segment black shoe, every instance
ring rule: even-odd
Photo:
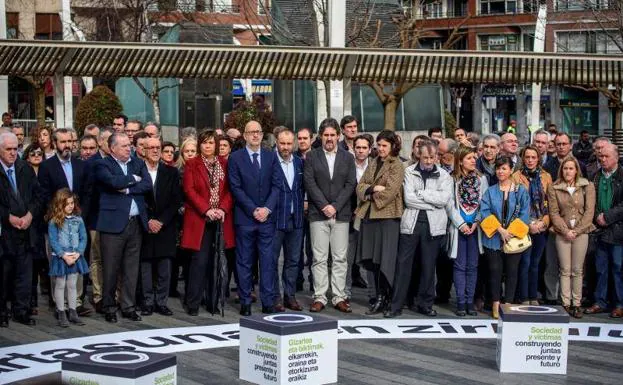
[[[267,314],[274,314],[275,312],[275,310],[273,306],[262,306],[262,313]]]
[[[431,317],[433,317],[437,316],[437,313],[435,309],[431,308],[418,308],[418,312],[421,314]]]
[[[466,314],[470,316],[477,316],[478,314],[478,313],[475,309],[473,304],[469,304],[469,302],[466,307]]]
[[[250,316],[251,314],[251,305],[243,305],[245,304],[241,305],[240,315],[243,316]]]
[[[93,311],[93,309],[92,308],[81,305],[76,308],[76,311],[79,316],[84,317],[89,316]]]
[[[364,279],[360,276],[354,278],[352,284],[353,287],[356,287],[365,289],[367,288],[367,284]]]
[[[199,312],[198,313],[198,308],[189,308],[187,312],[190,316],[198,316]]]
[[[384,318],[393,318],[400,317],[402,314],[402,310],[398,309],[400,310],[389,310],[383,313]]]
[[[151,316],[153,313],[153,307],[151,306],[146,306],[142,308],[141,313],[142,316]]]
[[[165,316],[169,316],[173,315],[173,312],[166,306],[159,306],[157,307],[156,308],[156,312],[161,315]]]
[[[31,318],[29,314],[24,314],[22,315],[15,315],[14,318],[15,321],[20,323],[24,325],[30,326],[34,326],[36,323],[36,321],[32,318]]]
[[[9,316],[5,314],[1,315],[0,316],[0,328],[7,328],[9,325]]]
[[[464,317],[468,314],[467,313],[464,309],[457,309],[455,313],[455,314],[460,317]]]
[[[106,312],[105,317],[106,322],[112,323],[116,323],[118,322],[116,313],[107,313]]]
[[[122,317],[125,318],[126,318],[132,321],[141,321],[142,319],[139,314],[138,314],[134,311],[130,311],[128,312],[122,312]]]
[[[370,306],[369,310],[364,314],[368,315],[372,315],[381,313],[385,310],[386,304],[386,297],[383,295],[378,295],[374,304]]]

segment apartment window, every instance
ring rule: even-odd
[[[495,14],[516,13],[517,9],[516,6],[517,2],[514,0],[480,0],[480,14],[486,15]]]
[[[270,0],[258,0],[258,14],[261,15],[266,15],[270,14],[270,10],[272,5]]]
[[[557,0],[555,4],[557,10],[576,10],[599,9],[609,9],[609,1],[613,0]]]
[[[519,35],[480,35],[480,49],[486,51],[519,51]]]
[[[612,36],[616,36],[617,31],[613,31],[611,36],[607,35],[604,31],[582,31],[580,32],[561,32],[557,33],[557,51],[562,52],[589,53],[616,53],[618,54],[622,52],[620,47],[623,47],[621,40],[615,41],[610,37]]]
[[[35,39],[46,40],[63,40],[63,30],[62,25],[59,14],[55,13],[37,13],[35,20]]]
[[[427,18],[439,18],[443,17],[442,7],[442,3],[439,1],[434,1],[427,3],[423,4],[423,15]]]
[[[6,35],[7,39],[17,39],[19,36],[19,14],[15,12],[6,12],[6,20],[7,28]]]

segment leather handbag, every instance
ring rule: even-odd
[[[523,252],[532,246],[531,237],[527,234],[523,238],[513,237],[507,242],[504,243],[503,248],[503,252],[507,254],[517,254]]]

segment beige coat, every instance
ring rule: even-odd
[[[403,191],[404,167],[399,158],[390,155],[384,162],[375,179],[374,175],[377,165],[377,159],[370,159],[368,166],[356,188],[359,204],[354,214],[359,218],[363,219],[370,208],[370,219],[384,219],[401,218],[403,211]],[[385,190],[379,193],[372,195],[366,195],[366,191],[369,187],[377,185],[385,186]]]
[[[570,223],[571,219],[575,219],[576,223],[574,229],[578,235],[590,232],[594,230],[593,219],[596,202],[595,186],[585,178],[580,178],[576,184],[576,189],[572,195],[567,191],[567,182],[561,182],[554,184],[548,189],[549,207],[549,211],[554,231],[559,234],[564,235],[571,229]]]

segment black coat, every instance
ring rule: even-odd
[[[179,172],[176,168],[160,163],[158,167],[154,190],[146,195],[145,200],[147,208],[148,220],[155,219],[163,223],[163,226],[159,233],[153,234],[146,232],[144,234],[141,255],[141,260],[166,257],[174,257],[176,253],[176,242],[177,230],[176,221],[182,198],[179,176]]]
[[[308,215],[309,221],[319,221],[327,219],[321,210],[330,203],[336,210],[336,221],[350,222],[354,208],[351,207],[351,197],[357,184],[354,156],[338,147],[334,167],[333,178],[330,177],[328,163],[323,148],[316,148],[308,153],[304,165],[304,179],[308,200]]]
[[[623,245],[623,168],[619,166],[612,177],[612,192],[613,190],[612,204],[611,208],[604,213],[605,220],[607,224],[606,228],[598,226],[601,231],[601,235],[600,240],[608,244]],[[596,197],[595,218],[601,214],[598,204],[600,191],[599,190],[599,184],[600,178],[604,175],[599,171],[594,178],[594,182],[596,193]]]
[[[39,169],[38,178],[41,188],[45,205],[48,206],[56,192],[63,188],[68,188],[69,186],[60,161],[57,155],[43,161]],[[88,217],[90,190],[90,182],[87,176],[86,163],[80,159],[76,158],[71,158],[72,174],[72,192],[78,196],[83,218]]]
[[[21,251],[17,245],[23,245],[32,250],[36,249],[39,229],[37,225],[36,219],[42,215],[44,209],[42,192],[35,173],[31,166],[21,159],[17,159],[15,163],[15,174],[18,190],[18,196],[14,193],[7,175],[2,167],[0,167],[0,219],[2,227],[2,248],[5,254],[14,254]],[[25,230],[19,230],[15,228],[10,224],[9,219],[10,214],[21,217],[27,214],[29,211],[33,218],[33,222],[29,228]]]

